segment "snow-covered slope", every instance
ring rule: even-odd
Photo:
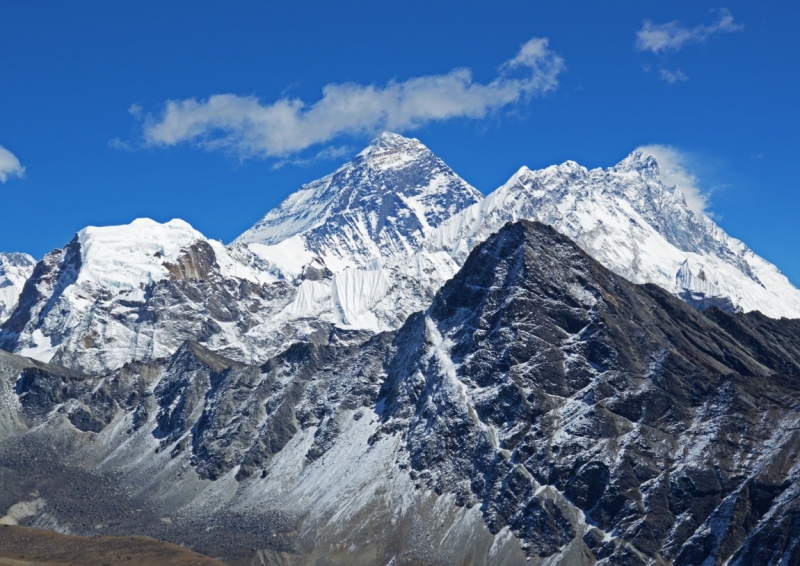
[[[336,273],[327,272],[324,277],[312,280],[306,277],[299,281],[297,295],[284,314],[290,319],[308,318],[329,323],[339,328],[380,332],[398,328],[410,314],[426,309],[435,293],[457,270],[457,265],[446,253],[421,251],[408,257],[388,258],[383,266],[372,269],[362,269],[347,267]]]
[[[222,243],[207,239],[183,220],[174,220],[163,224],[147,219],[139,219],[126,226],[88,227],[80,231],[66,247],[53,251],[37,264],[21,293],[18,307],[0,328],[0,347],[44,361],[52,360],[85,370],[96,371],[117,367],[132,359],[147,359],[171,354],[186,338],[202,336],[221,350],[230,345],[242,351],[237,325],[245,327],[268,317],[259,313],[269,299],[271,309],[279,309],[279,303],[263,291],[275,280],[268,272],[256,268],[257,258],[244,256],[245,249],[231,254]],[[212,294],[209,286],[219,291]]]
[[[33,271],[36,262],[32,257],[27,254],[21,253],[8,253],[0,252],[0,324],[6,320],[16,306],[20,294],[24,284]]]
[[[417,140],[384,132],[352,161],[326,177],[302,187],[238,238],[235,244],[248,244],[253,251],[290,276],[297,275],[304,264],[319,256],[334,273],[347,267],[373,268],[383,264],[388,257],[413,255],[419,250],[422,240],[445,220],[460,210],[481,200],[481,194],[461,179],[425,146]]]
[[[654,283],[676,294],[699,308],[714,305],[732,310],[759,311],[771,317],[800,318],[800,293],[776,267],[757,255],[741,242],[729,236],[708,217],[698,218],[688,207],[680,190],[662,182],[658,163],[652,155],[637,150],[613,168],[588,170],[572,161],[536,171],[523,167],[505,184],[480,202],[464,210],[442,224],[425,245],[433,251],[446,250],[460,265],[474,247],[509,221],[529,219],[549,224],[576,241],[582,248],[610,269],[636,283]]]
[[[125,226],[83,228],[66,247],[53,251],[37,264],[20,297],[19,306],[0,328],[0,348],[19,354],[89,372],[97,373],[114,369],[132,360],[149,360],[172,355],[187,338],[232,358],[246,363],[259,363],[299,341],[315,342],[362,340],[372,333],[399,328],[411,313],[426,309],[437,289],[458,269],[455,263],[445,252],[420,252],[367,269],[347,268],[333,274],[319,258],[299,267],[300,273],[292,279],[275,276],[273,268],[243,245],[226,246],[207,238],[180,219],[163,224],[142,218]]]
[[[297,296],[284,315],[288,318],[312,318],[343,328],[377,332],[398,328],[410,313],[425,309],[437,289],[456,272],[458,266],[446,252],[422,250],[422,244],[443,221],[464,208],[481,200],[482,195],[460,178],[418,140],[384,132],[352,161],[326,177],[302,187],[243,234],[231,246],[231,250],[245,250],[261,259],[275,277],[299,284]],[[309,268],[316,276],[308,277]]]
[[[86,227],[76,235],[81,251],[81,268],[76,283],[96,286],[112,292],[139,290],[153,282],[180,277],[174,265],[179,265],[186,250],[195,242],[206,241],[214,251],[220,274],[260,283],[270,282],[275,279],[260,270],[249,268],[231,257],[226,248],[221,242],[207,239],[183,220],[175,219],[163,224],[147,219],[138,219],[127,225],[103,227]]]

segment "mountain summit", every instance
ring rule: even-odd
[[[322,258],[334,272],[347,267],[364,267],[397,255],[409,256],[419,251],[422,241],[444,221],[464,208],[481,201],[482,195],[459,177],[440,159],[418,140],[384,132],[354,159],[333,173],[300,188],[238,238],[235,244],[250,244],[252,249],[263,258],[292,273],[316,256]]]
[[[729,236],[706,215],[699,216],[689,208],[680,189],[665,183],[657,159],[646,152],[636,150],[614,167],[589,170],[572,161],[534,171],[524,166],[503,186],[442,224],[425,245],[431,250],[446,250],[459,265],[474,247],[497,231],[507,222],[522,219],[536,220],[550,225],[571,238],[603,265],[635,283],[654,283],[686,300],[695,307],[717,306],[728,310],[759,311],[771,317],[800,318],[800,293],[776,267],[757,255],[740,241]]]

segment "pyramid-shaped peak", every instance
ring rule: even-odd
[[[384,132],[373,140],[357,157],[356,161],[366,160],[373,166],[381,169],[401,166],[423,155],[432,155],[429,149],[417,139],[405,137],[401,135],[389,132]]]
[[[629,172],[635,172],[648,177],[657,177],[661,174],[659,164],[655,156],[644,149],[636,149],[613,168],[613,171],[622,173]]]
[[[410,138],[391,132],[383,132],[372,141],[367,149],[381,149],[398,148],[417,147],[426,148],[417,138]]]
[[[588,173],[587,169],[575,161],[573,160],[568,160],[558,165],[554,165],[545,169],[543,171],[561,176],[567,175],[569,176],[582,175]]]
[[[458,176],[419,140],[385,132],[373,140],[371,144],[355,158],[333,173],[300,188],[238,238],[236,242],[272,246],[300,234],[307,252],[323,257],[345,257],[354,265],[366,265],[377,255],[384,257],[406,253],[413,249],[424,235],[461,210],[481,200],[482,195]],[[353,236],[353,227],[357,227],[357,236]]]

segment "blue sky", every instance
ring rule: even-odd
[[[82,226],[126,223],[142,215],[161,221],[182,217],[208,236],[229,242],[296,188],[329,172],[351,157],[384,127],[421,139],[460,175],[487,194],[523,165],[537,168],[571,159],[589,167],[612,166],[639,145],[660,144],[676,148],[708,197],[708,209],[724,229],[779,266],[795,284],[800,284],[800,238],[798,197],[800,124],[800,4],[785,2],[660,2],[652,1],[468,2],[295,2],[114,1],[49,2],[33,1],[0,3],[0,147],[0,190],[3,206],[0,251],[25,251],[37,257],[66,243]]]

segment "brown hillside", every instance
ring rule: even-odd
[[[65,535],[51,531],[17,526],[1,525],[0,530],[0,566],[115,566],[119,565],[136,566],[226,566],[222,562],[192,551],[184,547],[144,537],[88,537]]]

